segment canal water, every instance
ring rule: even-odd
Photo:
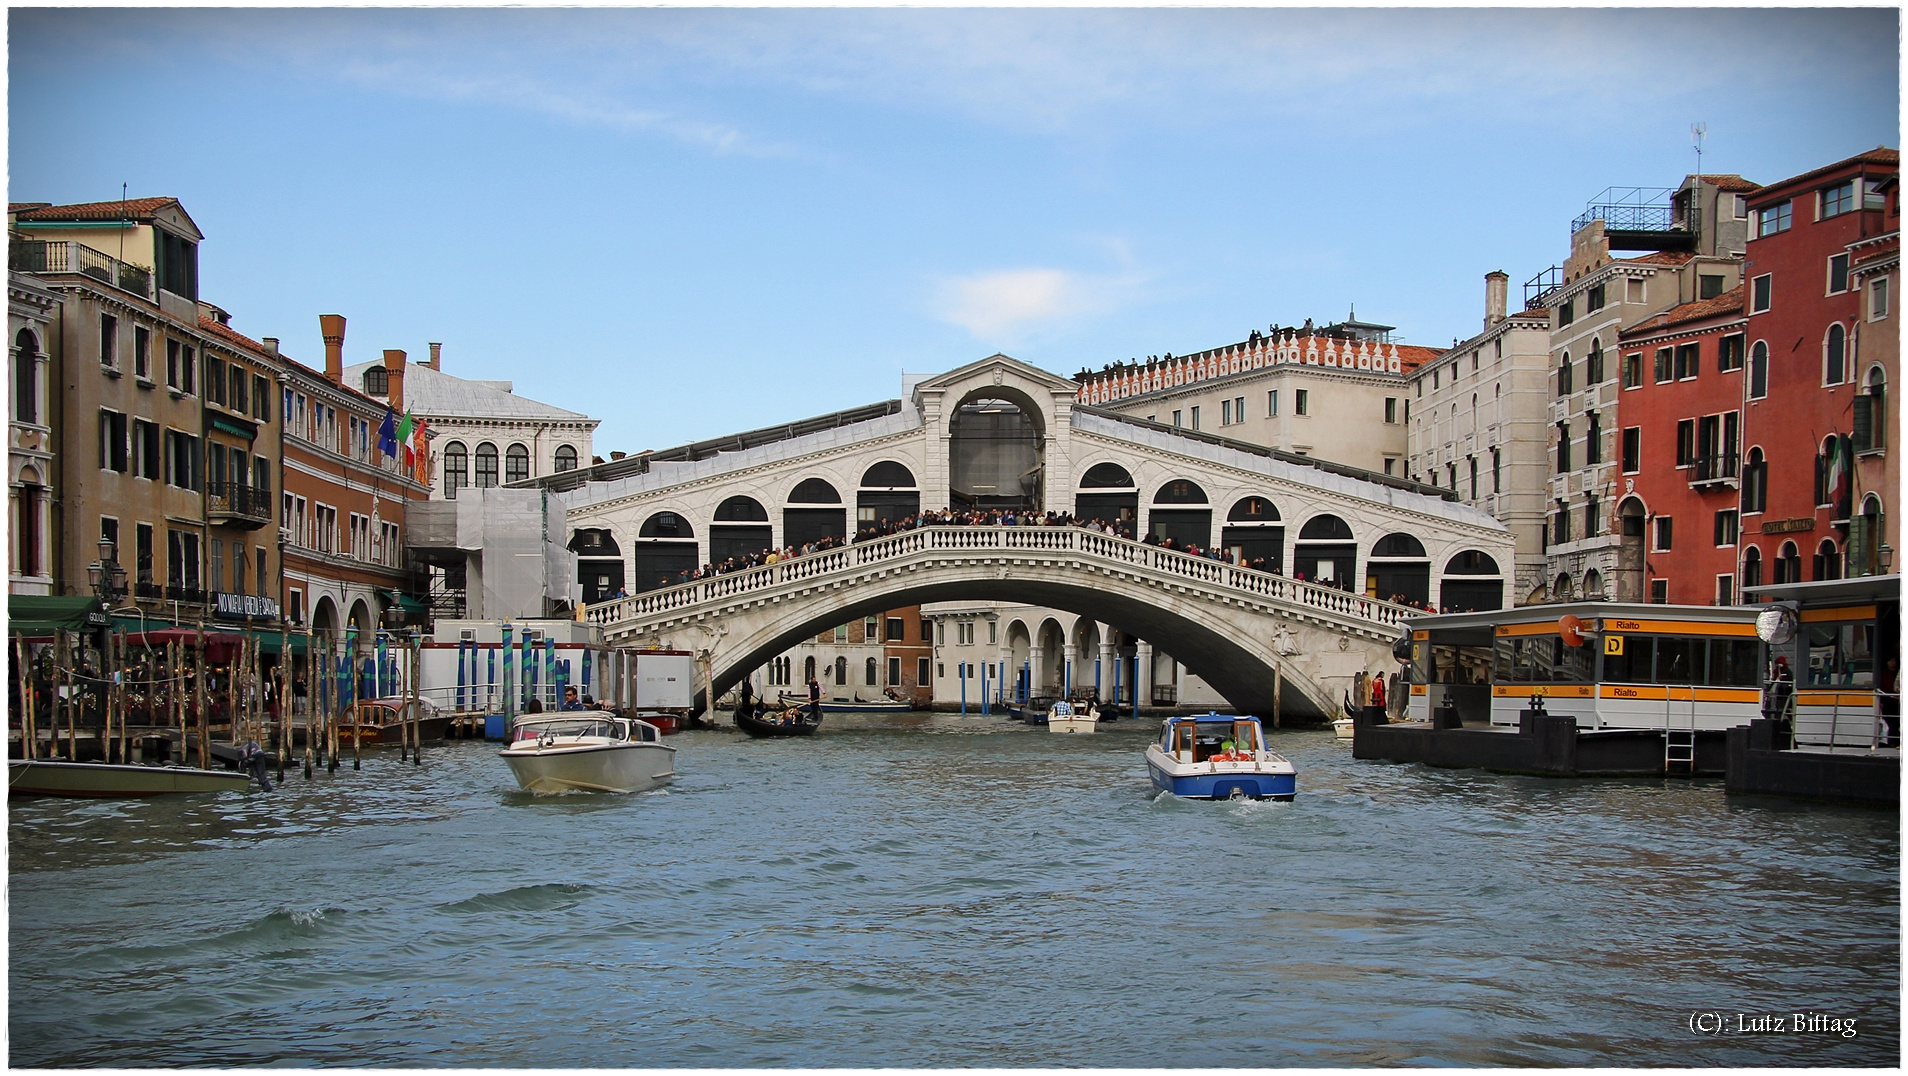
[[[1120,721],[1091,736],[1059,736],[992,717],[835,715],[813,740],[751,741],[727,730],[676,735],[678,780],[649,795],[521,795],[492,745],[448,742],[411,767],[390,751],[274,793],[134,802],[15,800],[9,804],[9,1029],[12,1066],[997,1067],[1267,1067],[1397,1065],[1893,1065],[1900,1056],[1900,852],[1897,813],[1725,797],[1718,781],[1541,780],[1357,761],[1326,731],[1275,734],[1300,771],[1297,801],[1196,803],[1155,796],[1140,757],[1156,725]],[[1746,1031],[1773,1014],[1784,1031]]]

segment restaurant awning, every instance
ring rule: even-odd
[[[110,625],[110,620],[97,596],[64,596],[8,595],[8,635],[38,637],[51,635],[58,631],[92,631]]]

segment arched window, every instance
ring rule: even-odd
[[[1591,386],[1598,384],[1605,380],[1604,359],[1604,353],[1601,344],[1600,337],[1593,337],[1591,348],[1587,356],[1586,385]]]
[[[36,338],[29,330],[23,329],[16,336],[14,399],[14,417],[18,422],[38,424],[38,395],[37,386],[38,350]]]
[[[820,478],[809,478],[798,484],[791,492],[788,499],[790,503],[804,503],[837,504],[841,503],[841,497],[833,485]]]
[[[1569,601],[1573,598],[1570,576],[1566,573],[1560,573],[1554,582],[1551,597],[1552,601]]]
[[[454,490],[469,485],[468,464],[468,456],[465,445],[459,441],[451,441],[445,447],[442,454],[443,466],[443,480],[448,496],[454,496]]]
[[[869,686],[876,686],[878,683],[878,668],[876,659],[872,657],[866,658],[865,669],[865,683]]]
[[[563,472],[578,468],[578,455],[576,449],[569,445],[561,445],[556,449],[553,466],[556,472]]]
[[[745,495],[737,495],[725,499],[718,507],[714,515],[715,522],[769,522],[769,516],[765,508],[753,498]]]
[[[838,657],[835,662],[834,669],[834,683],[838,685],[845,685],[847,682],[847,663],[845,657]]]
[[[526,480],[529,476],[529,455],[526,447],[520,443],[512,443],[505,452],[505,482],[516,482]]]
[[[1155,497],[1155,503],[1166,504],[1207,504],[1207,498],[1202,488],[1188,480],[1179,479],[1169,482],[1160,488]]]
[[[382,366],[372,366],[364,371],[362,382],[364,392],[368,395],[379,397],[388,396],[388,370]]]
[[[1763,512],[1766,508],[1768,468],[1762,450],[1758,446],[1749,451],[1742,481],[1742,511],[1746,514]]]
[[[687,539],[695,537],[693,526],[679,513],[668,511],[653,513],[642,524],[637,537],[647,539]]]
[[[1845,568],[1848,576],[1863,576],[1880,574],[1879,550],[1882,536],[1883,509],[1880,498],[1871,493],[1864,498],[1860,511],[1851,519]]]
[[[498,486],[498,459],[496,446],[489,442],[483,442],[476,449],[475,456],[476,488],[492,488]]]
[[[1801,581],[1801,561],[1797,544],[1793,541],[1785,541],[1781,547],[1774,568],[1774,577],[1772,582],[1777,585]]]
[[[1741,575],[1741,589],[1745,590],[1762,586],[1762,557],[1759,547],[1750,544],[1744,551]]]
[[[1871,451],[1885,446],[1886,413],[1883,405],[1886,377],[1882,366],[1873,366],[1870,370],[1865,388],[1854,400],[1851,440],[1856,451]]]
[[[1305,524],[1300,533],[1300,540],[1309,541],[1351,541],[1354,537],[1350,527],[1344,520],[1334,515],[1327,514],[1314,517]]]
[[[1277,523],[1281,517],[1275,505],[1269,499],[1261,497],[1248,497],[1240,500],[1231,509],[1228,516],[1228,522],[1237,523]]]
[[[1835,542],[1831,539],[1824,539],[1819,545],[1813,558],[1813,580],[1818,581],[1835,580],[1841,578],[1841,559]]]
[[[1847,380],[1846,344],[1846,329],[1839,321],[1829,326],[1824,345],[1824,385],[1837,385]]]
[[[817,665],[815,656],[810,656],[805,658],[803,679],[805,683],[815,679]]]
[[[916,484],[914,477],[907,467],[895,461],[882,461],[869,468],[862,477],[861,486],[865,488],[913,488]]]
[[[1130,488],[1136,485],[1127,469],[1111,462],[1096,465],[1088,469],[1080,481],[1080,488]]]
[[[1761,399],[1767,396],[1769,357],[1768,343],[1758,340],[1753,346],[1750,353],[1749,368],[1748,394],[1751,399]]]
[[[1562,355],[1557,375],[1559,397],[1567,396],[1573,392],[1572,364],[1570,354],[1566,351]]]

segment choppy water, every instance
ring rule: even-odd
[[[1893,1065],[1899,1057],[1900,910],[1898,814],[1725,797],[1717,781],[1546,781],[1357,761],[1325,732],[1278,734],[1301,774],[1293,803],[1188,803],[1154,796],[1139,756],[1152,731],[1127,721],[1073,738],[978,717],[834,717],[814,740],[748,741],[729,731],[680,734],[675,785],[642,796],[523,796],[490,745],[448,743],[413,768],[389,753],[268,795],[105,803],[20,799],[9,804],[10,1063],[14,1066],[392,1065],[509,1067],[1639,1065]],[[1801,1011],[1855,1020],[1856,1035],[1733,1032],[1735,1015]],[[1726,1013],[1724,1034],[1692,1033],[1695,1012]]]

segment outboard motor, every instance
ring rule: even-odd
[[[264,791],[271,792],[272,788],[268,775],[269,761],[267,755],[256,741],[248,741],[240,751],[240,768],[256,780]]]

